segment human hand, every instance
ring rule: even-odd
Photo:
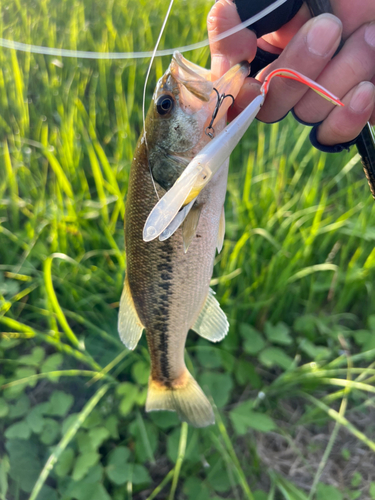
[[[289,80],[275,79],[271,86],[265,103],[257,117],[263,121],[272,122],[281,118],[292,108],[299,119],[308,123],[322,122],[317,131],[317,139],[321,144],[332,145],[351,141],[358,135],[367,121],[375,122],[375,35],[375,4],[373,0],[363,0],[354,3],[350,0],[332,0],[333,11],[341,18],[326,14],[310,20],[308,8],[304,5],[293,19],[276,32],[265,36],[258,40],[258,44],[263,50],[280,53],[279,58],[267,67],[257,76],[257,80],[248,78],[236,100],[230,118],[234,118],[259,92],[260,84],[269,72],[278,67],[288,67],[297,70],[321,84],[342,99],[346,107],[335,108],[302,85]],[[212,62],[212,71],[215,78],[221,75],[232,65],[245,59],[250,62],[254,57],[256,49],[256,38],[254,33],[246,29],[228,38],[211,44]],[[208,18],[208,29],[210,38],[238,24],[240,20],[235,5],[229,0],[220,0],[213,7]],[[341,40],[342,35],[345,43],[338,55],[331,60]]]

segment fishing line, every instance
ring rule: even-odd
[[[208,39],[192,44],[174,48],[153,51],[135,52],[96,52],[54,48],[34,45],[0,38],[0,46],[9,49],[13,49],[24,52],[28,52],[58,57],[71,57],[85,59],[119,60],[128,59],[134,59],[151,58],[170,55],[173,55],[174,51],[185,52],[207,47],[210,43]],[[222,40],[236,33],[258,21],[272,12],[288,0],[278,0],[247,20],[224,32],[212,38],[211,43]]]
[[[143,125],[143,137],[144,137],[147,154],[147,159],[151,178],[154,190],[159,201],[159,196],[156,187],[154,179],[152,173],[150,164],[148,158],[148,151],[149,153],[145,124],[145,106],[147,85],[152,66],[157,50],[159,44],[165,27],[171,11],[174,0],[170,0],[169,6],[167,11],[154,48],[148,68],[144,84],[143,93],[142,111]]]

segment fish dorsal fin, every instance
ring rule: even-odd
[[[199,220],[202,208],[202,207],[196,204],[191,210],[184,221],[182,229],[184,250],[184,253],[186,253],[195,235]]]
[[[125,278],[124,287],[120,301],[118,321],[118,329],[120,338],[127,348],[131,350],[135,349],[142,334],[143,328],[144,328],[137,314],[131,294],[127,278]]]
[[[224,207],[223,205],[220,218],[218,234],[216,246],[218,253],[220,253],[223,247],[225,232],[225,216]]]
[[[225,314],[222,310],[217,300],[215,299],[213,290],[209,289],[208,295],[201,311],[192,329],[202,337],[212,342],[217,342],[222,340],[226,335],[229,328],[229,324]]]
[[[189,212],[191,209],[195,201],[195,197],[188,205],[186,205],[180,210],[172,221],[167,228],[163,231],[159,237],[159,241],[164,241],[171,237],[174,233],[185,220],[188,216]]]

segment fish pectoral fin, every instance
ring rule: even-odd
[[[213,290],[209,289],[208,295],[200,313],[192,328],[194,331],[202,337],[212,342],[220,342],[226,335],[229,328],[229,323],[225,314],[222,310],[217,300],[215,299]]]
[[[195,427],[205,427],[215,423],[214,413],[211,404],[196,381],[192,376],[187,369],[178,380],[173,381],[168,386],[150,377],[149,385],[146,403],[146,412],[164,410],[177,412],[179,419]]]
[[[195,235],[199,220],[202,208],[201,206],[197,205],[192,207],[190,211],[186,217],[183,223],[182,230],[184,250],[184,253],[186,253]]]
[[[120,338],[127,348],[133,351],[137,345],[142,333],[144,327],[141,322],[136,311],[127,278],[126,277],[122,294],[120,301],[118,321],[118,329]]]
[[[223,205],[222,210],[219,225],[218,235],[217,240],[216,246],[218,253],[220,253],[223,247],[225,232],[225,216],[224,207]]]

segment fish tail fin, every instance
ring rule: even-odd
[[[211,404],[196,381],[186,368],[185,373],[171,384],[167,385],[150,377],[146,406],[146,412],[161,410],[176,411],[180,419],[195,427],[204,427],[215,423],[214,413]]]

